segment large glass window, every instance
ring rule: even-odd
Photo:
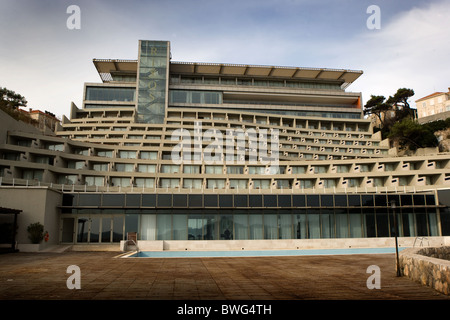
[[[307,213],[308,236],[308,238],[312,239],[316,239],[320,238],[320,215],[319,210],[308,210]]]
[[[79,243],[88,242],[89,226],[89,218],[87,217],[78,217],[77,222],[77,242]]]
[[[307,233],[307,229],[306,212],[303,210],[297,210],[293,217],[293,224],[294,238],[299,239],[305,239],[308,237]]]
[[[177,90],[170,90],[170,103],[184,103],[207,104],[222,104],[222,93],[214,91],[199,91]]]
[[[174,214],[173,217],[173,239],[176,240],[187,240],[188,238],[188,215],[186,214]]]
[[[230,214],[221,214],[220,217],[220,222],[219,229],[220,239],[225,240],[232,240],[233,238],[233,216]]]
[[[278,215],[279,223],[278,222],[279,227],[279,231],[278,238],[281,239],[292,239],[292,215],[289,213],[282,214],[284,213]]]
[[[122,216],[114,216],[113,219],[112,239],[113,242],[119,242],[124,239],[124,217]]]
[[[203,221],[202,216],[201,214],[189,214],[188,217],[188,240],[201,240],[202,238]]]
[[[322,210],[321,214],[321,238],[336,238],[335,231],[334,211],[330,209],[331,210]]]
[[[155,240],[156,238],[156,215],[154,214],[143,214],[141,217],[140,223],[141,225],[140,240]]]
[[[216,214],[210,213],[205,213],[203,217],[204,221],[204,225],[203,238],[205,240],[216,240],[217,238],[217,228],[218,218]]]
[[[348,232],[349,230],[348,219],[347,210],[345,209],[338,209],[340,210],[335,210],[335,216],[334,214],[335,219],[336,231],[336,237],[339,238],[348,238],[349,236]]]
[[[275,213],[265,213],[264,216],[264,238],[267,239],[278,239],[278,223],[277,214]]]
[[[249,239],[248,229],[249,225],[249,215],[245,213],[243,214],[235,214],[233,218],[234,220],[234,232],[235,238],[233,239],[240,240],[244,240]]]
[[[172,215],[170,214],[157,214],[156,220],[157,224],[157,239],[160,240],[171,240],[172,238],[171,229],[172,231]]]
[[[111,236],[111,232],[112,218],[110,217],[103,217],[101,221],[101,242],[103,243],[112,241]]]
[[[249,238],[247,239],[255,240],[259,239],[263,239],[263,218],[261,214],[256,214],[251,213],[250,215],[249,213]]]
[[[86,87],[86,100],[97,101],[127,101],[131,102],[135,101],[135,88],[106,87]]]
[[[389,213],[387,209],[377,209],[376,212],[376,219],[377,237],[389,237],[390,235],[390,229],[389,231],[390,224]],[[393,223],[392,226],[393,228]]]
[[[359,238],[363,236],[362,229],[362,222],[361,209],[357,208],[359,209],[349,209],[349,219],[350,233],[350,237],[355,238]]]

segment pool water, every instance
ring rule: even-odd
[[[126,256],[132,258],[182,258],[205,257],[259,257],[282,256],[297,256],[320,255],[337,255],[360,254],[380,254],[395,253],[395,247],[388,247],[386,248],[359,248],[337,249],[308,249],[300,250],[302,249],[292,250],[245,250],[239,251],[235,250],[227,251],[143,251]],[[398,248],[399,252],[400,251],[406,248]]]

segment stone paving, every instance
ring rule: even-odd
[[[119,252],[68,252],[59,253],[12,253],[0,255],[0,300],[192,300],[450,300],[450,297],[439,293],[404,277],[395,277],[395,254],[376,254],[268,257],[210,258],[118,258]],[[68,289],[66,281],[72,275],[66,271],[69,265],[79,266],[81,273],[81,289]],[[372,275],[366,271],[370,265],[377,265],[381,271],[381,289],[368,289],[366,281]]]

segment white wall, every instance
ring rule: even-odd
[[[0,187],[0,203],[2,207],[23,210],[17,217],[18,229],[16,239],[20,251],[32,251],[44,249],[59,242],[59,220],[58,207],[61,203],[62,194],[56,191],[48,189],[47,187],[35,187],[31,188],[19,187]],[[38,246],[30,246],[31,242],[28,237],[27,227],[32,223],[39,222],[44,225],[44,232],[48,230],[49,236],[49,242],[44,241]]]

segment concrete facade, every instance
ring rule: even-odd
[[[149,56],[135,60],[93,59],[102,83],[85,83],[82,109],[72,104],[69,118],[64,117],[54,134],[46,134],[16,121],[0,111],[0,192],[5,205],[24,210],[21,227],[35,220],[42,220],[53,244],[65,242],[83,245],[92,242],[92,248],[104,242],[110,245],[126,239],[130,216],[138,217],[132,228],[140,232],[138,239],[143,241],[149,232],[155,240],[164,240],[162,248],[202,248],[204,239],[195,243],[175,242],[162,236],[165,218],[172,229],[172,220],[181,214],[194,215],[193,207],[186,207],[184,212],[157,211],[162,207],[124,204],[111,206],[95,203],[88,207],[78,204],[64,206],[64,196],[78,194],[115,197],[132,194],[137,196],[148,195],[234,195],[325,195],[369,194],[374,195],[410,195],[418,193],[436,198],[439,191],[450,187],[450,154],[435,150],[409,157],[400,157],[378,133],[374,135],[371,121],[363,118],[361,93],[345,90],[362,75],[362,71],[310,68],[220,64],[170,61],[164,45],[164,70],[145,64],[141,59],[153,59],[152,53],[157,53],[159,42],[146,41]],[[415,204],[408,207],[410,235],[447,236],[447,205],[437,202],[430,205]],[[330,206],[331,213],[325,213],[326,208],[289,207],[289,214],[275,212],[271,219],[287,218],[294,238],[293,215],[300,209],[310,214],[311,220],[318,218],[317,229],[327,225],[321,219],[326,216],[335,227],[334,217],[342,208],[346,220],[353,206]],[[390,207],[386,203],[381,206],[370,205],[373,214],[379,214],[383,221],[378,238],[390,233]],[[284,243],[266,241],[221,243],[217,236],[215,245],[230,249],[236,247],[264,247]],[[214,207],[214,227],[226,220],[223,208]],[[266,207],[258,207],[259,212],[251,211],[251,205],[242,208],[250,218],[263,217]],[[199,218],[203,237],[211,225]],[[148,76],[148,90],[139,86],[138,79]],[[366,218],[364,209],[358,205],[358,219]],[[28,244],[22,228],[19,239],[21,244]],[[143,117],[142,110],[157,114],[157,121],[147,114]],[[142,230],[141,219],[150,225],[147,230]],[[79,222],[87,228],[85,235],[78,227]],[[164,98],[164,103],[153,105],[157,98]],[[335,235],[337,229],[331,226],[328,231]],[[350,228],[350,219],[341,225]],[[362,221],[358,230],[365,230]],[[154,242],[157,249],[162,243]],[[63,241],[64,235],[71,241]],[[281,246],[290,246],[289,241]]]

